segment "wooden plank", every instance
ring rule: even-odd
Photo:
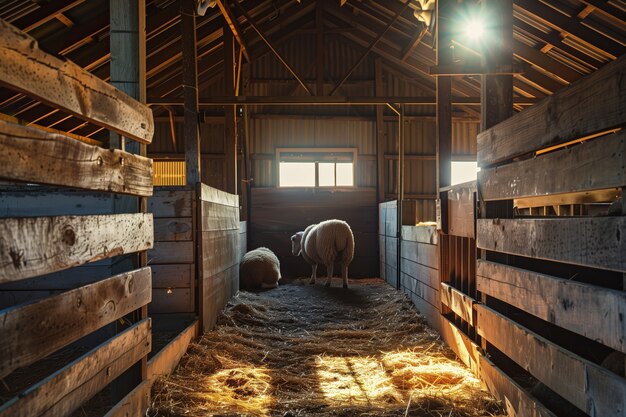
[[[589,217],[585,218],[550,219],[477,219],[477,246],[482,249],[529,257],[570,263],[618,271],[626,271],[626,234],[626,217]]]
[[[555,205],[586,204],[600,202],[611,202],[616,200],[621,197],[621,190],[616,188],[614,189],[598,190],[573,193],[568,193],[545,196],[523,198],[514,200],[514,206],[518,208],[541,207]]]
[[[518,384],[497,367],[487,358],[483,355],[479,355],[479,361],[480,377],[491,393],[495,395],[505,406],[507,415],[511,417],[558,417],[546,408],[537,400],[533,398]]]
[[[195,269],[193,264],[174,264],[170,265],[165,264],[165,265],[151,265],[152,273],[152,288],[190,288],[193,284],[193,280]]]
[[[103,388],[143,356],[147,355],[151,347],[151,319],[148,318],[121,332],[36,384],[30,387],[19,395],[0,406],[0,417],[28,417],[39,416],[45,413],[49,414],[65,412],[70,413],[76,409],[85,401]]]
[[[148,211],[152,213],[155,218],[172,217],[192,217],[192,203],[194,192],[190,190],[165,190],[158,187],[155,188],[153,196],[148,199]]]
[[[240,225],[239,214],[239,207],[226,206],[216,203],[204,201],[200,201],[201,209],[201,223],[202,231],[238,230]]]
[[[438,245],[432,245],[409,241],[404,241],[402,247],[402,252],[401,256],[404,258],[435,269],[439,269],[439,249]]]
[[[152,196],[152,163],[150,159],[118,150],[110,150],[87,144],[57,133],[49,133],[36,128],[11,123],[0,120],[0,146],[4,150],[0,155],[0,178],[24,182],[64,186],[91,190],[112,192],[142,196]]]
[[[195,310],[195,305],[193,297],[193,291],[189,288],[169,288],[165,289],[161,288],[153,288],[152,293],[152,302],[147,306],[151,314],[172,313],[193,313]]]
[[[621,126],[624,122],[624,113],[626,109],[626,55],[584,78],[533,106],[478,135],[478,165],[484,167],[550,146],[570,141],[587,135]]]
[[[448,346],[452,349],[462,362],[476,374],[478,372],[479,356],[479,347],[465,334],[445,317],[441,317],[440,332],[442,338]]]
[[[475,239],[475,203],[476,181],[458,186],[453,187],[447,192],[448,204],[449,230],[449,234],[456,236],[465,237]]]
[[[188,241],[193,239],[192,222],[192,217],[184,217],[182,218],[158,218],[154,219],[154,227],[155,241],[163,242],[166,241]]]
[[[148,255],[150,265],[151,264],[192,264],[194,261],[194,242],[190,241],[181,241],[179,242],[155,242],[153,249],[149,250]]]
[[[539,196],[562,193],[588,191],[599,189],[616,188],[626,185],[626,130],[620,133],[597,139],[530,159],[493,168],[483,169],[478,173],[481,198],[487,201],[492,200]]]
[[[438,234],[435,226],[423,226],[402,226],[402,239],[405,241],[410,241],[429,244],[436,245],[438,244]]]
[[[239,207],[238,195],[231,194],[209,186],[205,184],[201,184],[200,189],[200,200],[214,203],[232,207]]]
[[[0,195],[0,217],[30,217],[55,216],[87,213],[91,215],[110,214],[113,206],[111,196],[103,193],[92,193],[83,191],[64,189],[56,189],[35,187],[26,189],[20,186],[20,190],[1,190]]]
[[[202,272],[204,277],[212,276],[231,267],[239,263],[239,235],[237,230],[230,231],[202,232]]]
[[[143,268],[118,275],[98,282],[29,304],[5,310],[0,313],[0,332],[3,336],[3,342],[0,346],[0,379],[18,368],[29,365],[89,333],[149,303],[151,294],[151,275],[150,268]]]
[[[106,413],[104,417],[121,417],[144,416],[146,415],[150,406],[150,393],[152,385],[152,381],[146,380],[141,383],[114,406],[110,411]]]
[[[202,284],[203,289],[202,294],[201,306],[202,328],[204,332],[211,330],[215,325],[219,313],[224,307],[229,299],[237,292],[239,285],[239,265],[235,265],[212,276],[204,276]]]
[[[0,220],[0,283],[15,281],[61,270],[97,260],[148,249],[153,245],[153,224],[151,215],[138,213],[97,216],[70,216],[27,218],[6,218]]]
[[[473,305],[477,302],[474,299],[451,286],[441,281],[440,286],[441,303],[445,305],[464,320],[469,323],[470,326],[474,326],[473,315]]]
[[[198,336],[199,324],[198,320],[196,320],[173,339],[148,361],[148,379],[153,379],[159,376],[170,375],[174,370],[180,361],[182,357],[186,352],[191,341]]]
[[[425,300],[421,298],[414,294],[409,294],[409,297],[414,305],[418,311],[426,320],[429,325],[434,329],[439,330],[440,328],[441,315],[440,314],[436,307],[430,304]],[[393,285],[395,288],[395,283]]]
[[[613,417],[623,417],[626,406],[626,380],[613,373],[562,348],[546,339],[519,325],[484,305],[476,305],[478,334],[486,339],[497,348],[562,397],[590,415]]]
[[[626,354],[626,322],[621,318],[626,317],[626,292],[599,287],[486,261],[479,260],[477,267],[477,290],[524,310],[526,312],[558,326],[582,335]]]
[[[5,21],[0,21],[0,79],[4,85],[22,92],[30,96],[103,127],[113,130],[122,135],[147,144],[151,142],[154,131],[154,123],[151,109],[126,95],[111,85],[71,62],[46,53],[39,49],[37,41],[30,36],[20,31]]]
[[[402,271],[421,282],[431,287],[438,291],[440,282],[439,274],[438,270],[420,264],[404,258],[401,258],[401,267]]]

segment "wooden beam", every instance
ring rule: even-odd
[[[485,338],[498,349],[558,394],[586,413],[610,417],[621,417],[626,407],[626,380],[602,367],[572,353],[544,338],[495,311],[483,305],[477,305],[478,320],[477,329],[479,335]]]
[[[544,148],[576,139],[580,137],[622,126],[624,122],[623,114],[626,110],[626,55],[622,57],[565,89],[543,100],[538,104],[527,110],[519,113],[507,120],[478,135],[478,160],[481,168]]]
[[[150,396],[152,384],[153,381],[145,380],[135,388],[121,400],[108,412],[103,417],[119,417],[142,416],[146,415],[151,404],[150,401]]]
[[[514,56],[534,66],[535,66],[561,80],[566,85],[571,83],[581,78],[585,75],[578,72],[572,69],[568,66],[553,59],[544,53],[518,40],[513,40],[513,52]]]
[[[309,88],[286,61],[274,46],[272,43],[257,26],[254,21],[243,7],[236,0],[234,3],[247,20],[248,22],[270,49],[279,60],[295,78],[309,95],[313,95],[312,91]]]
[[[243,32],[242,32],[236,19],[232,14],[230,7],[227,0],[216,0],[217,5],[220,10],[230,29],[235,38],[239,44],[242,51],[248,62],[252,62],[251,61],[249,53],[249,48],[243,36]]]
[[[198,94],[196,34],[195,0],[180,0],[180,5],[182,40],[182,64],[184,107],[184,123],[183,127],[186,171],[186,182],[189,187],[201,182],[200,142],[198,112]]]
[[[40,50],[35,40],[4,21],[0,21],[0,79],[4,85],[22,92],[83,119],[131,138],[143,143],[150,143],[154,132],[154,126],[151,109],[131,98],[111,85],[91,74],[70,61],[66,61],[48,54]]]
[[[180,333],[156,354],[152,357],[148,363],[148,379],[154,379],[160,376],[169,375],[173,372],[183,356],[186,352],[190,342],[198,336],[199,326],[199,322],[196,320]]]
[[[626,316],[626,292],[596,286],[487,261],[478,260],[477,269],[477,290],[510,304],[546,321],[622,352],[626,353],[626,324],[620,318]]]
[[[324,46],[324,9],[321,2],[316,2],[315,17],[315,22],[316,26],[315,30],[316,44],[316,92],[317,96],[324,96],[324,77],[325,63],[324,59],[325,55]]]
[[[151,276],[150,267],[137,270],[114,276],[104,280],[28,304],[5,310],[0,315],[0,330],[3,335],[3,342],[0,348],[0,378],[8,375],[15,369],[29,365],[88,334],[149,303],[151,294]]]
[[[11,282],[61,270],[86,263],[119,255],[145,250],[153,246],[152,216],[140,213],[92,216],[71,216],[16,218],[2,218],[0,222],[0,283]]]
[[[376,107],[376,121],[377,165],[377,195],[378,203],[382,203],[385,199],[385,195],[386,191],[385,187],[387,174],[387,165],[384,159],[385,151],[385,131],[384,108],[381,104]],[[383,69],[381,58],[376,58],[375,63],[375,92],[377,96],[383,96],[385,92],[384,90]]]
[[[60,415],[64,413],[70,414],[91,397],[106,386],[143,356],[147,355],[151,348],[150,337],[151,319],[147,318],[111,338],[49,376],[3,404],[0,408],[0,417],[30,417],[42,415],[46,413]]]
[[[442,282],[440,284],[440,289],[441,303],[446,306],[465,321],[471,326],[475,325],[473,318],[473,306],[476,302],[474,299],[446,283]]]
[[[422,28],[418,31],[416,31],[413,37],[405,47],[401,54],[401,61],[405,61],[413,51],[421,42],[424,37],[428,31],[428,27],[422,24]]]
[[[529,257],[617,271],[626,271],[626,241],[621,237],[626,236],[626,217],[584,217],[580,218],[540,219],[477,219],[477,246],[482,249]]]
[[[237,176],[237,137],[236,114],[236,105],[228,105],[224,107],[224,147],[226,157],[224,167],[224,191],[228,192],[232,194],[237,194],[238,185]],[[235,66],[234,59],[234,47],[233,36],[224,26],[223,45],[224,57],[223,61],[224,69],[224,75],[225,93],[230,96],[235,96],[235,87],[234,70]]]
[[[111,192],[143,196],[152,196],[152,160],[118,150],[109,150],[81,142],[61,134],[51,133],[35,128],[11,123],[0,120],[0,145],[3,150],[0,154],[0,178],[15,181],[64,186],[90,190]]]
[[[363,61],[380,40],[387,32],[409,6],[411,2],[410,0],[407,0],[404,4],[403,8],[398,10],[395,15],[392,19],[387,25],[370,44],[345,75],[339,82],[331,91],[329,94],[331,96],[338,90],[349,77],[352,73]]]
[[[25,32],[29,32],[50,21],[55,19],[57,15],[65,12],[84,2],[86,0],[60,0],[53,3],[43,5],[36,10],[12,22],[13,25]]]

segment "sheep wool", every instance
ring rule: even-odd
[[[279,261],[275,254],[269,248],[261,247],[245,253],[240,263],[240,289],[269,289],[278,287],[278,282],[281,278]]]
[[[332,276],[335,262],[340,263],[344,288],[348,287],[347,281],[348,275],[348,267],[352,260],[354,255],[354,238],[350,226],[344,221],[334,219],[324,221],[318,224],[314,224],[307,227],[305,231],[296,233],[292,238],[292,253],[296,256],[301,254],[307,263],[311,264],[312,268],[311,284],[315,284],[317,266],[321,264],[326,266],[328,276],[325,285],[330,286]]]

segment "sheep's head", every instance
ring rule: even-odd
[[[302,250],[302,239],[304,232],[300,231],[302,232],[297,232],[296,234],[291,237],[292,245],[292,254],[295,256],[299,256]]]

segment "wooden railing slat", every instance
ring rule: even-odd
[[[116,131],[122,135],[147,144],[151,142],[154,131],[154,123],[151,109],[118,90],[114,87],[73,63],[46,53],[40,49],[35,39],[6,22],[0,18],[0,80],[3,84],[95,124]]]
[[[36,128],[18,125],[0,120],[0,178],[33,183],[64,186],[97,191],[105,191],[142,196],[152,196],[152,160],[147,158],[118,150],[106,149],[84,143],[60,134],[46,132]]]
[[[119,318],[149,303],[151,299],[151,272],[149,267],[117,275],[107,279],[29,304],[5,310],[0,313],[0,376],[2,378],[18,368],[29,365],[53,352]]]
[[[0,219],[0,283],[11,282],[61,270],[105,258],[150,249],[153,244],[153,220],[151,214],[137,213],[93,216],[72,216],[21,218],[8,218]]]

